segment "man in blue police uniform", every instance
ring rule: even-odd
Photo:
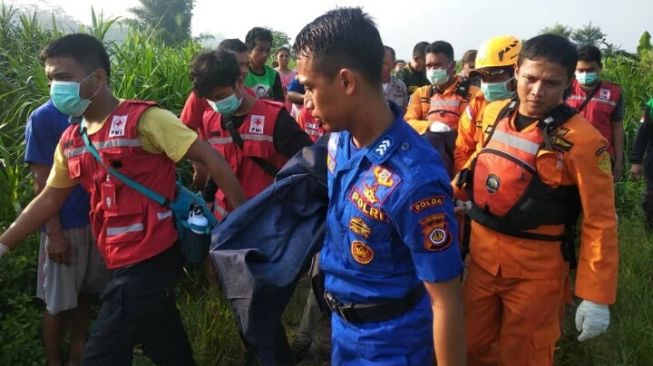
[[[325,274],[325,299],[332,310],[332,365],[429,365],[433,363],[435,349],[438,365],[465,365],[464,334],[460,277],[462,267],[452,203],[452,194],[447,174],[433,149],[406,124],[398,107],[385,101],[381,85],[381,67],[384,51],[380,36],[372,20],[358,8],[339,8],[317,18],[299,33],[294,46],[298,56],[299,81],[305,86],[307,102],[312,104],[313,116],[321,120],[327,131],[331,131],[327,155],[329,202],[326,239],[321,254],[320,264]]]

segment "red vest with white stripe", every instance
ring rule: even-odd
[[[607,139],[609,148],[608,152],[612,155],[613,149],[612,126],[611,118],[620,98],[621,92],[621,88],[617,85],[601,81],[597,91],[583,109],[578,113],[591,123]],[[575,108],[579,108],[583,104],[591,90],[587,90],[583,89],[578,81],[574,80],[572,84],[572,93],[566,101],[566,103]]]
[[[234,174],[238,179],[247,198],[251,198],[263,190],[274,181],[274,177],[267,173],[251,158],[255,157],[263,159],[279,169],[287,162],[288,158],[278,152],[274,146],[274,130],[280,110],[284,108],[283,104],[273,101],[257,99],[250,112],[245,118],[238,131],[243,141],[242,149],[235,144],[228,130],[222,127],[220,114],[212,110],[204,110],[203,129],[204,136],[212,147],[222,154],[231,167]],[[216,216],[219,220],[232,208],[228,203],[222,190],[218,190],[216,194],[215,209]]]
[[[80,125],[72,125],[64,131],[60,141],[63,152],[67,159],[70,178],[76,179],[91,194],[91,223],[100,252],[103,256],[108,268],[113,269],[137,263],[159,254],[173,245],[179,238],[173,222],[172,212],[165,207],[159,205],[115,178],[108,175],[106,169],[86,150],[85,145],[79,133]],[[107,118],[102,128],[88,137],[102,157],[105,164],[113,167],[127,176],[171,200],[175,197],[176,164],[164,154],[152,154],[142,148],[137,132],[137,124],[143,112],[156,103],[139,101],[123,101]]]

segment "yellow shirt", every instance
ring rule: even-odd
[[[197,138],[197,133],[189,129],[170,111],[157,107],[151,107],[144,112],[137,124],[137,134],[142,147],[146,151],[153,154],[165,154],[176,163],[183,158],[192,144]],[[55,151],[53,166],[47,181],[47,186],[55,188],[67,188],[78,184],[77,180],[69,177],[68,163],[59,143]],[[97,133],[104,125],[106,118],[102,123],[94,124],[87,127],[89,136]]]

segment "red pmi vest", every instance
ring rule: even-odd
[[[137,263],[159,254],[173,245],[179,239],[174,225],[172,213],[168,208],[159,205],[115,178],[108,175],[106,170],[86,149],[79,132],[80,124],[68,126],[60,139],[63,152],[67,159],[70,178],[75,179],[91,194],[91,224],[100,251],[109,269],[113,269]],[[99,152],[106,165],[110,165],[127,176],[171,200],[175,197],[176,164],[164,154],[153,154],[144,150],[138,138],[137,124],[144,111],[156,103],[140,101],[123,101],[107,118],[101,129],[88,138]]]
[[[323,127],[321,121],[312,117],[312,112],[308,108],[302,107],[297,117],[297,122],[302,130],[307,133],[312,141],[315,142],[324,135],[325,132]]]
[[[607,139],[609,148],[608,151],[612,156],[613,152],[612,123],[611,118],[620,98],[621,92],[621,88],[617,85],[601,81],[596,92],[582,110],[579,110],[579,114],[587,120]],[[565,102],[577,109],[583,104],[591,90],[584,90],[579,82],[574,80],[572,84],[572,93]]]
[[[267,173],[251,157],[259,157],[279,169],[287,162],[288,158],[277,152],[274,146],[274,130],[280,110],[284,108],[283,104],[273,101],[257,99],[252,109],[238,129],[240,135],[243,141],[242,149],[235,144],[228,130],[221,126],[222,115],[212,110],[205,110],[203,121],[204,135],[210,145],[224,156],[241,185],[245,194],[248,199],[259,193],[274,181],[274,177]],[[217,190],[216,195],[216,201],[215,210],[216,216],[219,220],[232,208],[228,203],[222,190]]]

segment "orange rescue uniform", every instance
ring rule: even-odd
[[[503,234],[473,222],[471,230],[471,246],[469,270],[464,287],[464,296],[468,357],[468,365],[552,365],[554,346],[560,335],[560,305],[563,300],[568,267],[561,254],[560,242],[529,240]],[[565,152],[540,149],[537,154],[536,163],[537,171],[542,182],[550,186],[575,185],[579,193],[582,209],[582,223],[575,292],[579,298],[602,304],[614,304],[616,297],[618,262],[618,245],[613,183],[606,139],[579,115],[575,115],[555,131],[555,143],[565,148]],[[492,102],[484,109],[480,127],[484,139],[489,126],[494,124],[499,113],[509,101]],[[552,235],[564,233],[564,225],[543,225],[530,232]],[[536,122],[521,132],[538,127]],[[510,121],[510,127],[514,129],[514,114]]]
[[[459,121],[458,128],[458,133],[455,144],[454,157],[454,167],[456,172],[461,170],[465,165],[469,159],[482,144],[483,132],[481,127],[483,110],[488,103],[485,99],[482,91],[479,91],[473,95]]]
[[[460,85],[460,77],[455,75],[453,83],[444,90],[438,91],[433,85],[428,85],[418,88],[411,96],[404,118],[419,134],[424,134],[428,129],[432,121],[440,121],[445,123],[455,132],[458,128],[458,122],[461,116],[468,104],[470,98],[462,96],[456,93]],[[469,86],[468,95],[475,95],[479,90],[476,86]]]

